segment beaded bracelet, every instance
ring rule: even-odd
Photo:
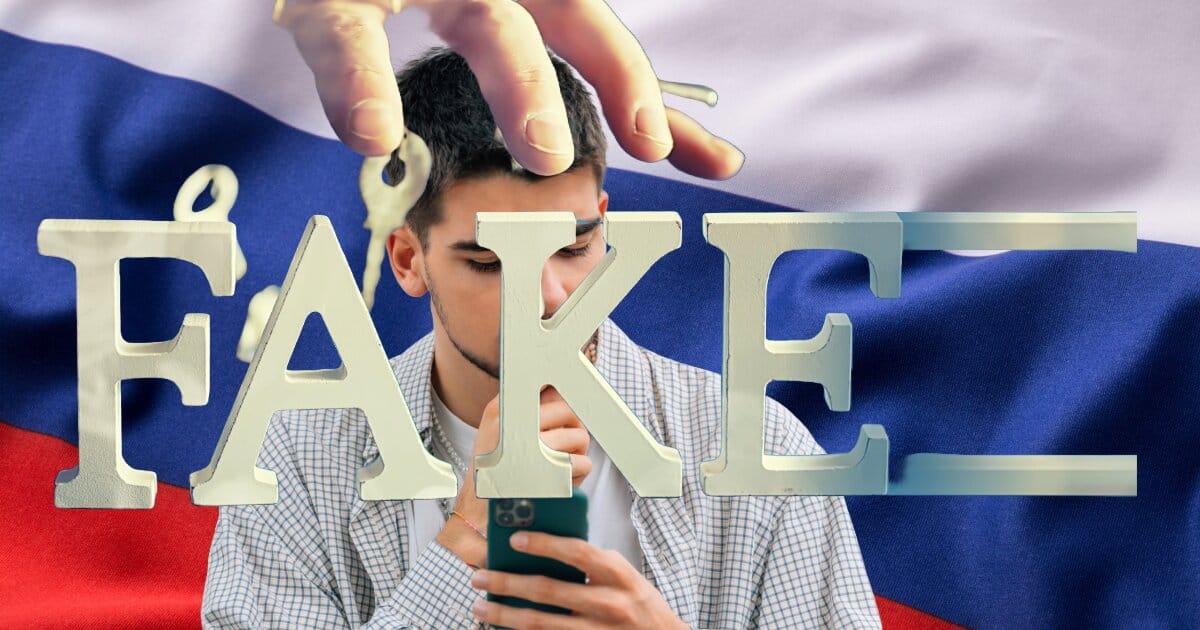
[[[463,515],[457,511],[452,511],[450,516],[454,517],[455,516],[462,520],[462,521],[476,533],[485,540],[487,540],[486,534],[478,527]]]

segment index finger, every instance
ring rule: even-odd
[[[563,399],[561,395],[553,385],[547,385],[542,388],[539,394],[540,402],[544,403]]]
[[[536,21],[550,47],[573,65],[596,90],[610,128],[622,147],[635,158],[651,162],[663,159],[672,151],[673,143],[657,77],[638,41],[606,4],[599,0],[582,0],[571,2],[552,0],[526,0],[523,4]]]
[[[574,162],[574,147],[556,74],[534,21],[520,4],[506,0],[447,0],[439,3],[424,2],[430,13],[432,29],[466,60],[478,81],[482,94],[487,101],[510,154],[526,169],[540,175],[553,175],[565,171]]]
[[[614,562],[614,555],[579,538],[558,536],[541,532],[523,531],[512,535],[509,542],[513,548],[524,553],[553,559],[581,570],[588,576],[589,583],[612,584],[620,574],[621,567]]]
[[[354,151],[370,156],[387,155],[400,144],[404,131],[402,103],[390,62],[388,42],[383,26],[384,20],[393,7],[386,0],[365,0],[357,2],[333,2],[318,0],[289,0],[275,16],[276,21],[290,31],[303,58],[313,73],[317,90],[327,118],[338,137]]]

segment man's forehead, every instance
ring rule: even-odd
[[[479,245],[473,235],[449,240],[448,245],[451,249],[469,252],[485,252],[490,250]],[[583,219],[577,218],[575,229],[576,239],[595,232],[603,224],[603,219],[600,215],[593,218]]]

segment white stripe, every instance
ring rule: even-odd
[[[916,3],[775,0],[741,4],[712,0],[677,3],[613,0],[614,10],[639,38],[663,79],[711,84],[722,96],[716,109],[667,97],[669,101],[744,149],[748,157],[744,171],[730,182],[709,183],[678,173],[666,164],[642,165],[614,148],[610,165],[712,187],[796,208],[826,211],[876,210],[1031,211],[1138,211],[1139,237],[1200,246],[1200,126],[1194,113],[1200,109],[1200,2],[1165,0],[1150,5],[1113,1],[1095,2],[931,1]],[[83,46],[160,73],[193,79],[231,93],[289,125],[332,138],[306,71],[287,33],[270,22],[271,3],[222,0],[199,2],[20,1],[0,10],[0,28],[37,40]],[[437,40],[425,31],[426,16],[413,9],[388,21],[396,65]]]

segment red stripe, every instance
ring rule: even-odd
[[[0,528],[5,544],[0,545],[0,627],[189,628],[199,627],[199,609],[207,566],[207,554],[217,515],[217,509],[195,507],[184,489],[161,483],[154,510],[67,510],[53,507],[53,481],[58,471],[75,465],[79,459],[76,447],[60,439],[19,429],[0,421]],[[885,630],[950,629],[960,627],[886,598],[876,596]]]
[[[0,534],[5,542],[0,547],[0,627],[20,628],[82,626],[93,628],[199,628],[199,609],[206,571],[208,550],[218,510],[193,506],[186,490],[160,483],[154,510],[58,510],[53,503],[53,484],[57,471],[75,466],[79,458],[76,447],[60,439],[25,431],[0,422]]]
[[[963,627],[889,599],[876,595],[876,600],[880,613],[882,623],[884,630],[951,630],[958,629]]]

